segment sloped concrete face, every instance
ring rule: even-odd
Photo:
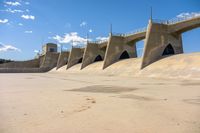
[[[92,43],[88,43],[84,53],[83,60],[81,67],[81,69],[85,68],[85,67],[94,62],[95,62],[95,59],[99,57],[102,57],[100,58],[104,59],[105,53],[105,49],[99,47],[101,46],[98,44]]]
[[[58,69],[63,66],[67,64],[68,63],[69,53],[68,51],[64,52],[61,52],[59,55],[57,66],[57,70]]]
[[[41,64],[40,68],[48,68],[50,70],[55,67],[57,66],[58,56],[59,58],[59,53],[57,53],[47,52],[44,57],[43,60],[42,64]]]
[[[156,61],[168,55],[165,55],[164,51],[166,51],[167,46],[172,46],[174,54],[178,54],[183,53],[182,40],[182,38],[180,34],[178,34],[172,33],[174,34],[169,33],[169,25],[154,23],[153,24],[150,20],[149,23],[148,28],[147,30],[145,44],[144,51],[141,68],[143,68]],[[168,53],[169,56],[172,53]]]
[[[68,69],[74,65],[78,64],[80,62],[81,64],[82,61],[81,60],[83,57],[84,52],[84,48],[72,48],[71,52],[70,52],[68,61],[67,68]]]
[[[104,69],[112,64],[116,62],[121,58],[119,57],[123,54],[122,53],[126,51],[128,54],[130,58],[134,58],[138,56],[137,55],[135,43],[129,44],[130,43],[125,43],[127,42],[125,38],[126,37],[118,36],[110,36],[108,43],[108,45],[106,51],[105,57],[103,65],[103,69]]]

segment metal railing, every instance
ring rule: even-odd
[[[145,32],[146,32],[147,28],[145,26],[144,28],[138,29],[134,31],[126,33],[115,33],[112,35],[117,36],[125,37],[129,36],[140,33]]]
[[[190,20],[195,18],[199,18],[200,16],[200,11],[199,13],[195,13],[188,15],[180,17],[177,17],[169,20],[165,20],[153,19],[153,22],[162,24],[166,24],[171,25],[169,24],[174,24],[184,21]]]
[[[86,47],[85,43],[84,45],[77,45],[71,47],[73,48],[85,48]]]
[[[108,40],[101,40],[97,41],[89,41],[89,43],[100,44],[108,42]]]

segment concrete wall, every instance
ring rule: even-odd
[[[90,43],[88,43],[84,52],[82,66],[81,64],[81,69],[85,68],[85,67],[94,62],[95,62],[96,57],[99,55],[103,58],[101,59],[104,59],[105,53],[105,49],[100,47],[100,44]]]
[[[47,52],[45,55],[44,60],[43,58],[43,62],[40,67],[41,68],[48,68],[49,70],[57,66],[58,56],[59,58],[59,53],[57,53]]]
[[[0,68],[0,73],[39,73],[48,72],[49,70],[49,68]]]
[[[58,69],[63,66],[67,64],[68,62],[69,55],[69,51],[64,51],[66,52],[61,52],[59,55],[57,66],[57,70]]]
[[[67,70],[68,69],[79,62],[80,59],[83,58],[84,48],[72,48],[70,54],[69,53],[69,58],[67,66]]]
[[[181,35],[175,34],[170,34],[168,31],[169,26],[164,24],[152,23],[150,20],[149,23],[148,28],[147,30],[145,44],[144,51],[141,68],[143,68],[152,63],[162,58],[163,58],[162,54],[164,50],[168,44],[171,44],[174,50],[175,54],[178,54],[183,53],[182,40]]]
[[[17,61],[1,64],[0,63],[0,68],[38,68],[40,64],[40,60],[38,59],[32,59],[34,60],[22,61]]]
[[[104,69],[110,65],[118,61],[121,55],[124,51],[127,51],[131,59],[132,58],[137,57],[137,55],[135,43],[130,44],[126,43],[126,41],[125,37],[117,36],[110,36],[108,43],[108,45],[106,51],[105,57],[103,65],[103,69]]]
[[[41,56],[37,59],[27,61],[13,62],[9,63],[1,64],[0,71],[0,73],[33,73],[46,72],[50,70],[56,66],[57,65],[58,53],[49,53],[50,52],[46,53],[47,54]]]

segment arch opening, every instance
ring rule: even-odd
[[[94,62],[103,61],[103,58],[99,55],[95,58]]]
[[[78,61],[78,63],[82,63],[83,58],[80,58]]]
[[[130,58],[130,57],[127,51],[124,51],[121,55],[119,59],[121,60],[122,59],[126,59]]]
[[[195,29],[182,33],[182,41],[183,49],[184,53],[196,53],[198,52],[199,54],[200,50],[200,44],[199,46],[200,42],[199,44],[200,41],[199,36],[200,32],[200,28],[196,28],[198,29]]]
[[[136,54],[137,56],[135,57],[140,58],[141,58],[143,54],[144,46],[144,40],[139,40],[141,41],[136,42]]]
[[[168,44],[166,48],[164,50],[162,54],[162,56],[173,55],[175,54],[174,50],[171,44]]]

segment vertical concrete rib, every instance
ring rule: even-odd
[[[78,64],[81,59],[83,58],[84,48],[72,48],[70,54],[69,53],[69,58],[67,66],[67,70],[68,69],[74,65]]]
[[[181,35],[179,34],[173,34],[168,32],[169,30],[169,26],[164,24],[156,23],[151,22],[153,21],[149,21],[148,28],[146,33],[146,37],[144,51],[142,61],[141,68],[143,68],[156,61],[164,57],[163,54],[163,53],[165,49],[169,44],[173,47],[174,53],[174,54],[178,54],[183,53],[182,40]]]
[[[110,36],[109,38],[108,45],[106,51],[105,57],[103,65],[103,69],[104,69],[114,63],[118,61],[121,55],[124,51],[127,51],[129,55],[130,59],[131,58],[137,57],[136,48],[134,45],[135,45],[135,43],[131,44],[131,45],[126,42],[126,38],[121,36]]]
[[[95,62],[95,58],[100,55],[102,58],[103,59],[105,55],[105,51],[104,50],[100,48],[100,44],[92,43],[88,43],[84,52],[82,66],[81,64],[81,69],[85,68],[85,67],[94,62]]]
[[[57,66],[57,70],[58,69],[62,67],[68,63],[69,53],[69,51],[62,51],[59,55]]]

